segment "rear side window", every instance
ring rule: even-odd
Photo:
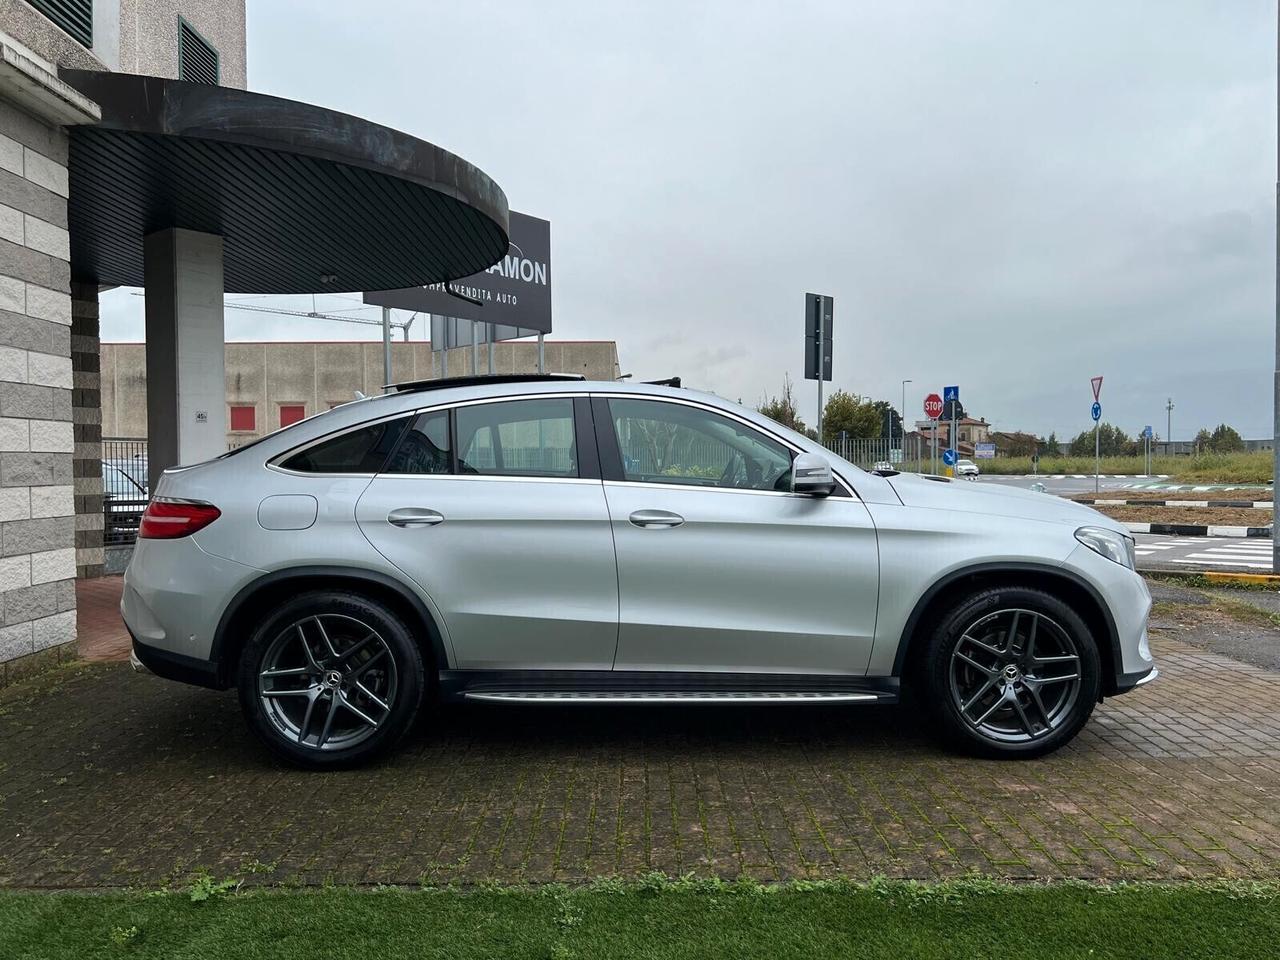
[[[578,476],[573,399],[569,398],[549,398],[469,405],[456,408],[456,428],[459,472],[463,474],[565,478]]]
[[[286,469],[309,473],[378,473],[381,469],[412,417],[402,417],[394,420],[384,421],[343,433],[315,444],[281,462],[280,466]]]
[[[412,474],[425,475],[450,474],[452,467],[448,417],[448,411],[433,411],[418,416],[395,450],[382,472],[390,474]]]

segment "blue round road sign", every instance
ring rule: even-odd
[[[947,448],[943,454],[943,461],[945,466],[954,466],[956,463],[958,458],[956,450],[952,448]]]
[[[1092,405],[1091,411],[1092,419],[1096,421],[1100,420],[1102,409],[1100,403],[1095,401]]]

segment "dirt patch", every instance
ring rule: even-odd
[[[1167,637],[1256,666],[1272,670],[1280,669],[1280,616],[1232,599],[1214,597],[1206,604],[1158,602],[1153,606],[1150,627],[1153,638]]]
[[[1123,506],[1101,505],[1094,507],[1107,516],[1123,522],[1210,525],[1223,525],[1253,527],[1270,526],[1272,519],[1272,511],[1257,509],[1193,507]]]
[[[1228,501],[1271,502],[1273,494],[1269,488],[1202,491],[1132,490],[1121,489],[1095,493],[1076,494],[1070,498],[1084,503],[1095,499],[1137,501]]]

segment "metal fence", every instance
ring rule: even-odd
[[[142,514],[148,502],[147,440],[143,438],[104,438],[102,442],[102,462],[104,537],[104,544],[126,544],[134,542]]]
[[[866,469],[873,469],[877,463],[890,463],[896,470],[930,472],[932,468],[932,455],[929,442],[916,436],[908,436],[904,450],[902,438],[896,438],[892,441],[887,438],[832,440],[824,445],[840,457]],[[897,450],[902,450],[899,457],[893,453]]]

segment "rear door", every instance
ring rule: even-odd
[[[618,600],[613,542],[586,398],[552,395],[477,402],[421,413],[356,506],[360,529],[380,553],[423,587],[445,623],[456,669],[610,669],[616,651]]]

